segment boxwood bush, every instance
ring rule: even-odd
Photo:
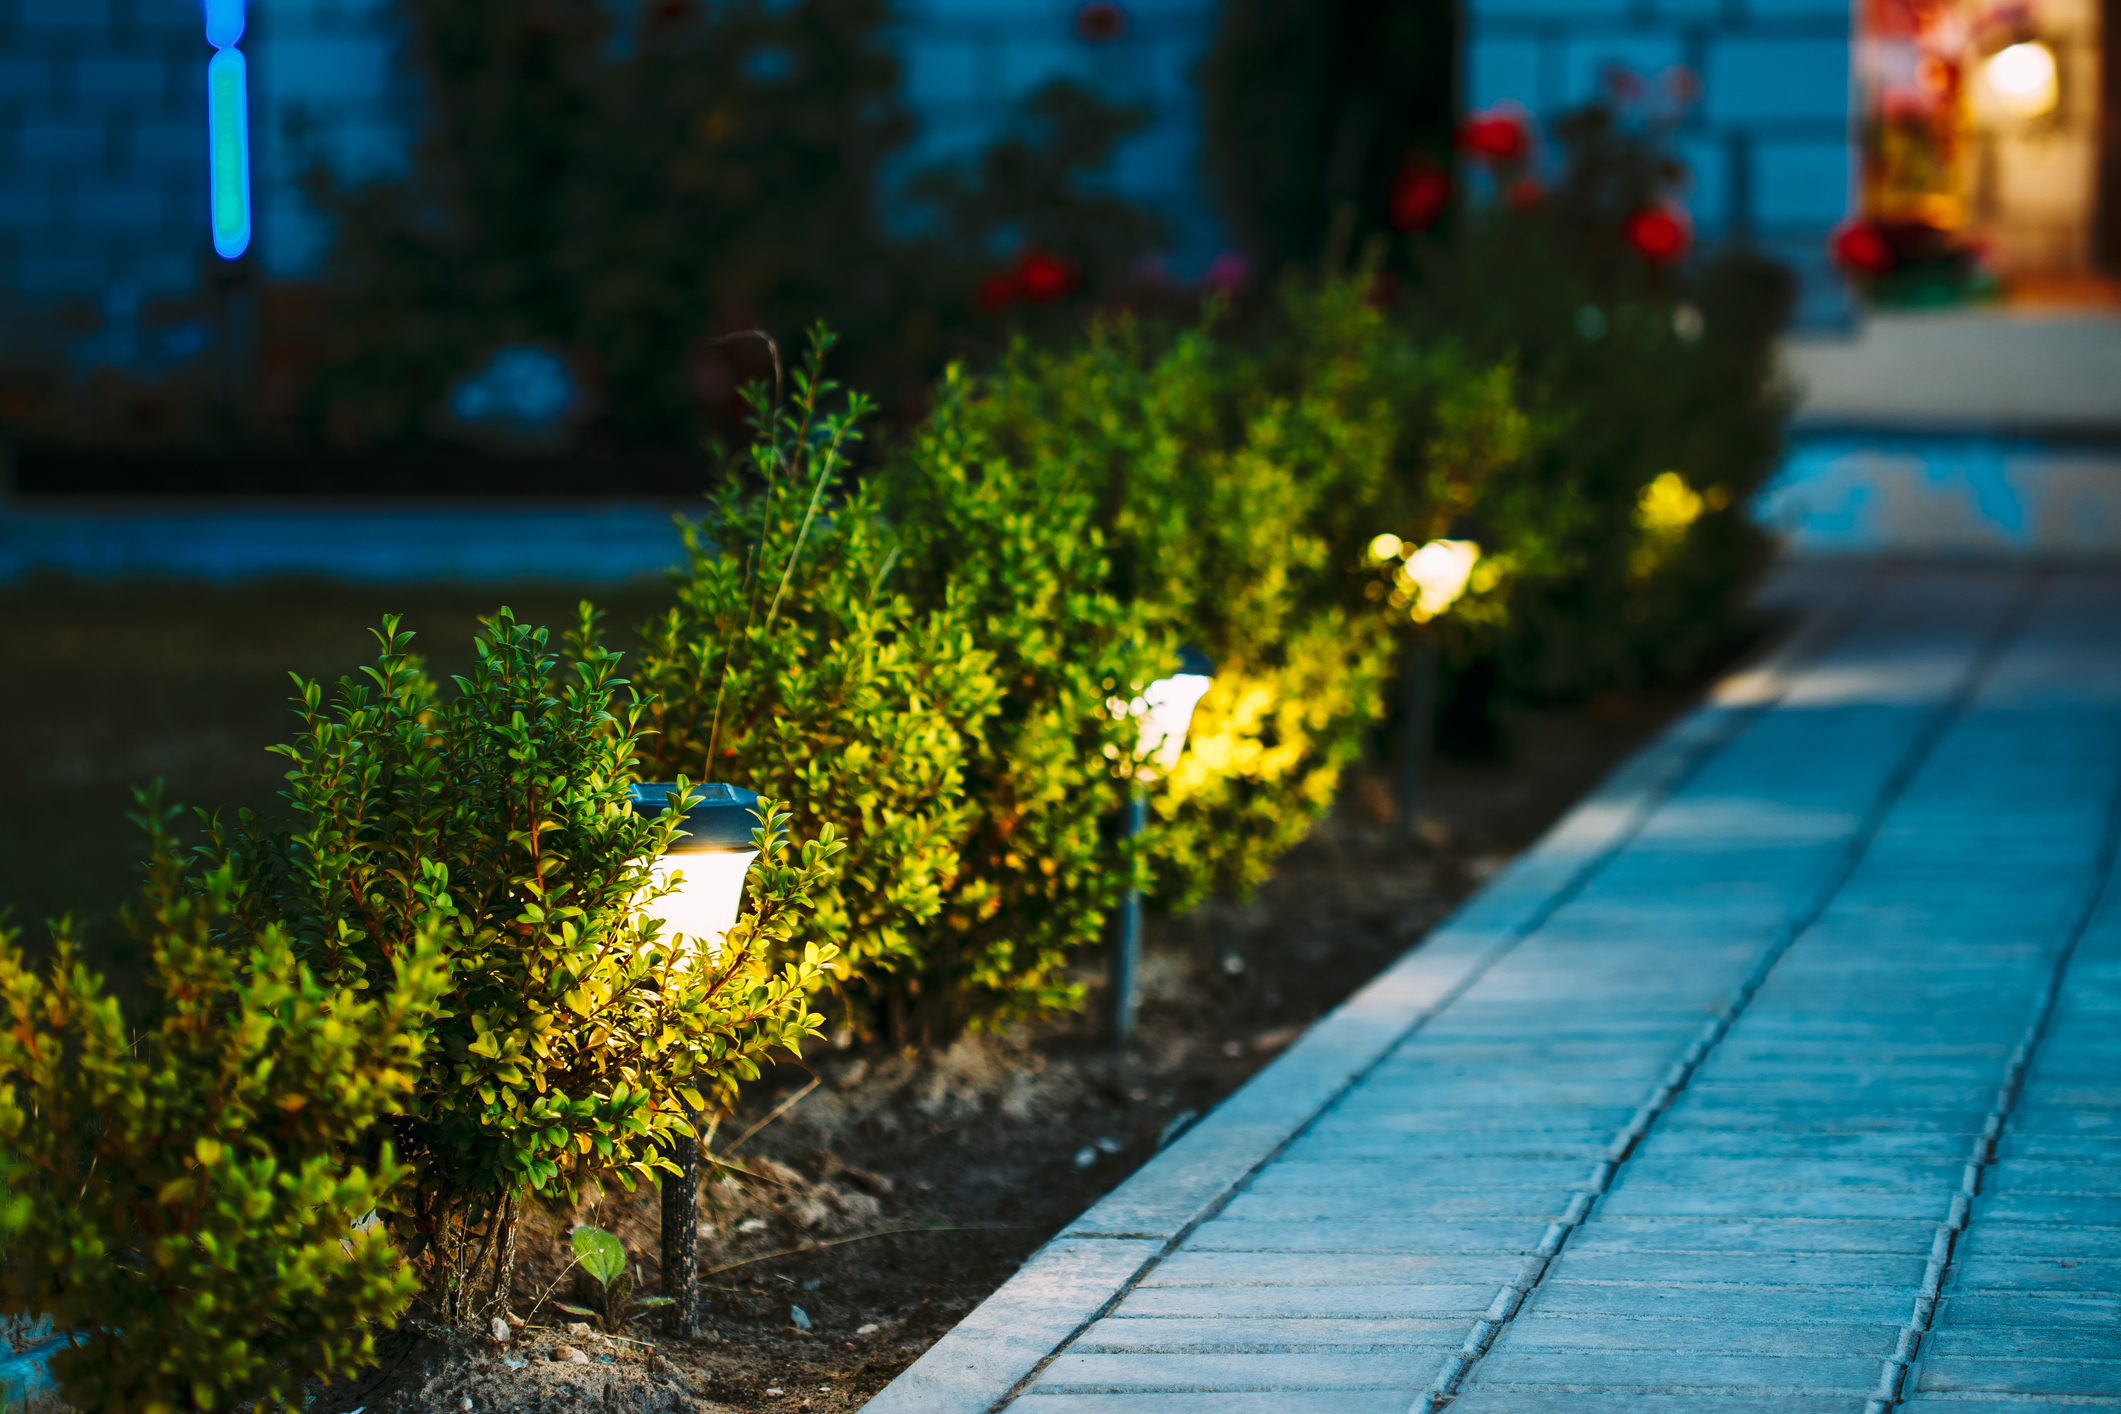
[[[1233,336],[1221,314],[1181,331],[1113,320],[1051,350],[1020,343],[989,373],[948,372],[925,420],[860,485],[844,481],[843,452],[862,404],[826,412],[818,344],[788,409],[760,419],[760,442],[690,540],[675,610],[652,628],[642,673],[661,734],[643,748],[658,770],[705,768],[850,823],[847,883],[819,911],[842,950],[836,988],[850,1022],[912,1043],[1080,1004],[1077,962],[1130,882],[1150,885],[1168,907],[1253,886],[1326,807],[1383,708],[1383,688],[1415,621],[1366,548],[1387,530],[1416,543],[1484,521],[1524,552],[1544,511],[1514,476],[1532,435],[1508,366],[1413,342],[1372,306],[1368,274],[1289,287],[1264,335]],[[1113,710],[1177,666],[1183,646],[1201,648],[1219,665],[1187,757],[1154,791],[1155,828],[1131,844],[1111,827],[1138,773],[1136,727]],[[1498,545],[1471,605],[1492,598],[1515,560]]]
[[[437,928],[415,928],[367,984],[320,977],[282,927],[248,928],[239,917],[241,891],[226,864],[200,871],[168,832],[172,819],[148,799],[143,821],[151,831],[148,882],[128,921],[146,959],[147,1014],[130,1020],[86,966],[63,924],[41,972],[0,932],[0,1310],[48,1320],[75,1340],[52,1357],[52,1371],[70,1407],[124,1413],[238,1405],[302,1408],[306,1380],[343,1375],[373,1360],[375,1330],[392,1324],[418,1288],[399,1251],[370,1219],[411,1170],[373,1130],[411,1107],[449,976]]]
[[[1418,338],[1451,338],[1480,358],[1509,360],[1520,370],[1523,405],[1552,434],[1538,439],[1525,471],[1542,493],[1570,506],[1544,570],[1518,579],[1495,631],[1459,645],[1460,664],[1486,660],[1483,676],[1505,695],[1530,700],[1570,700],[1699,673],[1744,630],[1747,594],[1773,551],[1768,535],[1749,518],[1749,503],[1779,462],[1788,400],[1774,367],[1774,345],[1788,314],[1793,289],[1787,270],[1740,243],[1704,252],[1661,252],[1630,224],[1671,209],[1686,174],[1667,152],[1658,126],[1598,103],[1557,124],[1554,173],[1534,195],[1476,205],[1448,241],[1424,243],[1399,311]],[[1497,185],[1536,179],[1498,162]]]
[[[233,880],[234,939],[285,933],[298,957],[326,986],[387,994],[393,967],[426,936],[438,937],[449,980],[406,1106],[367,1138],[369,1150],[388,1142],[409,1172],[378,1207],[418,1267],[440,1319],[479,1325],[509,1299],[517,1219],[533,1194],[567,1194],[592,1173],[631,1181],[669,1170],[668,1138],[692,1131],[690,1113],[725,1105],[772,1049],[794,1050],[824,1022],[807,1004],[834,951],[802,934],[810,899],[830,881],[840,844],[830,827],[794,846],[786,811],[765,800],[744,911],[719,952],[674,948],[643,909],[656,897],[649,869],[679,828],[676,811],[649,819],[629,805],[646,711],[617,676],[617,657],[595,646],[587,608],[568,655],[504,609],[486,623],[474,669],[445,695],[423,670],[396,620],[385,620],[377,661],[326,698],[322,684],[297,680],[302,733],[284,747],[295,827],[269,831],[249,817],[211,837],[214,876]]]
[[[830,1003],[840,1025],[868,1026],[885,1012],[901,1016],[949,883],[958,877],[970,813],[965,786],[966,757],[998,701],[991,648],[974,641],[964,604],[949,595],[917,607],[902,590],[900,541],[879,516],[873,489],[848,482],[849,455],[868,405],[859,395],[844,398],[822,370],[832,340],[820,330],[782,408],[757,389],[756,441],[701,520],[684,524],[686,561],[677,574],[676,604],[646,628],[639,676],[650,702],[637,748],[646,774],[727,780],[785,802],[799,831],[841,830],[846,843],[836,886],[820,892],[807,935],[832,945]]]

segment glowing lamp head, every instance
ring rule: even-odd
[[[1481,552],[1479,545],[1471,540],[1439,540],[1429,541],[1410,554],[1396,576],[1403,588],[1413,591],[1415,598],[1410,612],[1415,622],[1424,622],[1442,613],[1464,593]]]
[[[2044,43],[2029,40],[2010,45],[1989,57],[1982,70],[1984,84],[1995,107],[2009,116],[2024,119],[2037,118],[2050,112],[2056,107],[2059,95],[2058,68],[2054,51]]]
[[[1140,724],[1136,750],[1137,778],[1148,782],[1168,773],[1177,766],[1195,708],[1212,683],[1212,670],[1207,658],[1195,648],[1182,649],[1179,673],[1153,681],[1131,703],[1114,697],[1108,704],[1116,717],[1132,717]]]
[[[738,918],[746,875],[757,854],[751,835],[760,825],[757,793],[721,783],[693,787],[693,802],[667,852],[650,866],[655,887],[673,886],[647,905],[647,914],[662,921],[664,937],[677,936],[681,947],[704,949],[711,961],[719,961],[724,937]],[[673,782],[635,784],[631,791],[635,811],[654,817],[672,809],[679,788]]]

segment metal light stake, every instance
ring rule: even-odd
[[[1212,668],[1205,656],[1191,647],[1181,650],[1180,673],[1154,681],[1131,703],[1113,699],[1109,704],[1117,716],[1136,718],[1140,724],[1130,798],[1123,817],[1125,837],[1131,840],[1141,835],[1147,824],[1147,784],[1169,773],[1178,763],[1195,708],[1212,682]],[[1140,890],[1130,885],[1121,902],[1111,970],[1111,1030],[1114,1042],[1124,1045],[1133,1039],[1139,1002],[1142,905]]]
[[[674,935],[718,960],[725,935],[738,919],[746,873],[756,856],[752,835],[759,825],[757,793],[722,783],[696,786],[680,832],[650,870],[657,887],[675,882],[675,887],[649,905],[649,915],[662,921],[666,936]],[[680,1171],[663,1183],[661,1223],[663,1290],[673,1300],[666,1319],[671,1335],[689,1338],[699,1333],[698,1195],[704,1172],[700,1140],[687,1134],[672,1140],[671,1158]],[[678,786],[662,782],[637,784],[631,791],[636,811],[657,816],[670,809]],[[687,1114],[696,1125],[698,1114]]]

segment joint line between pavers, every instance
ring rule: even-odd
[[[1907,1373],[1918,1357],[1933,1324],[1938,1303],[1988,1168],[1994,1164],[1996,1145],[2021,1094],[2026,1073],[2047,1031],[2076,951],[2111,886],[2117,855],[2121,855],[2121,788],[2110,801],[2099,846],[2084,889],[2064,931],[2063,940],[2023,1036],[2006,1063],[1995,1103],[1972,1147],[1963,1171],[1961,1191],[1953,1196],[1947,1218],[1936,1229],[1921,1288],[1892,1355],[1883,1360],[1877,1392],[1866,1406],[1866,1414],[1889,1414],[1901,1400]]]
[[[1796,669],[1850,633],[1870,606],[1853,600],[1813,620],[1766,667],[1777,685],[1754,701],[1720,709],[1718,722],[1687,747],[1679,767],[1640,795],[1624,828],[1513,928],[1507,942],[1494,949],[1445,994],[1419,1013],[1374,1059],[1340,1086],[1266,1155],[1231,1182],[1225,1191],[1178,1231],[1095,1310],[988,1408],[998,1414],[1019,1399],[1092,1325],[1105,1318],[1168,1257],[1177,1250],[1350,1093],[1362,1083],[1423,1026],[1447,1009],[1518,945],[1538,931],[1632,843],[1653,816],[1703,768],[1786,696]],[[1446,1362],[1446,1374],[1455,1367],[1461,1378],[1517,1309],[1537,1279],[1532,1263],[1542,1272],[1558,1242],[1558,1225],[1551,1227],[1536,1256],[1528,1257],[1517,1278],[1499,1292],[1490,1313],[1508,1304],[1500,1318],[1478,1321],[1463,1350]]]
[[[1742,983],[1610,1143],[1603,1158],[1503,1294],[1515,1293],[1506,1318],[1478,1322],[1463,1351],[1447,1359],[1430,1385],[1417,1396],[1409,1414],[1434,1414],[1447,1406],[1505,1326],[1542,1283],[1565,1244],[1662,1116],[1736,1023],[1784,955],[1817,922],[1860,865],[1891,812],[1953,725],[1964,715],[2030,617],[2049,578],[2044,571],[2033,575],[1981,642],[1949,696],[1934,709],[1881,786],[1829,871],[1801,906],[1784,921],[1759,952]],[[1893,1395],[1898,1392],[1897,1368],[1889,1360],[1879,1388],[1887,1403],[1872,1414],[1883,1414],[1891,1405],[1883,1381],[1890,1375]],[[1954,1215],[1962,1213],[1963,1197],[1955,1202]],[[1492,1312],[1504,1303],[1500,1294]]]

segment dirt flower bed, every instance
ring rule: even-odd
[[[578,1221],[607,1227],[626,1241],[642,1291],[659,1289],[657,1196],[610,1186],[571,1210],[537,1211],[526,1221],[511,1340],[470,1339],[410,1326],[390,1340],[382,1367],[316,1401],[320,1412],[629,1410],[854,1411],[1006,1279],[1031,1252],[1298,1037],[1304,1028],[1397,957],[1671,714],[1675,698],[1613,698],[1585,709],[1524,717],[1511,764],[1440,764],[1422,839],[1407,842],[1382,819],[1382,791],[1358,781],[1346,809],[1289,858],[1253,904],[1212,904],[1185,918],[1150,920],[1140,1043],[1122,1053],[1101,1040],[1090,1018],[961,1041],[943,1054],[919,1059],[858,1050],[822,1051],[751,1086],[748,1112],[722,1124],[714,1147],[747,1170],[707,1184],[700,1203],[707,1336],[690,1342],[664,1339],[650,1311],[617,1339],[594,1333],[551,1304],[596,1305],[594,1283],[566,1267],[567,1235]]]

